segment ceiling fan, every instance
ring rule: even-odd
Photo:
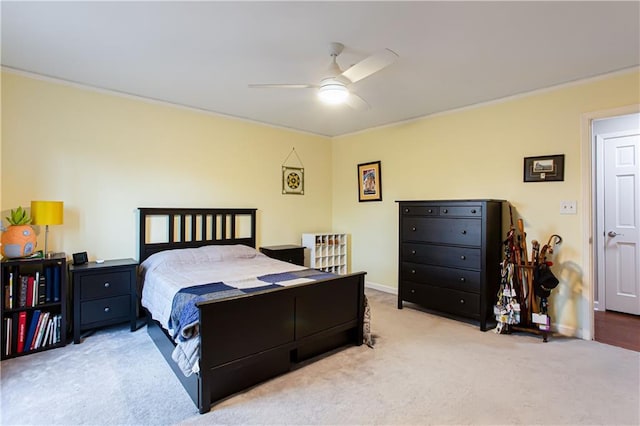
[[[369,105],[364,99],[349,90],[348,86],[361,80],[389,66],[398,58],[397,54],[389,49],[384,49],[362,60],[343,71],[337,63],[336,59],[344,49],[344,45],[333,41],[330,45],[331,62],[319,84],[249,84],[249,88],[274,88],[297,89],[316,89],[321,100],[330,104],[337,104],[346,103],[355,109],[368,109]]]

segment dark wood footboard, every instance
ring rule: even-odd
[[[230,395],[290,370],[298,362],[347,344],[362,345],[364,301],[364,273],[350,275],[226,300],[205,302],[199,305],[201,338],[199,400],[197,404],[201,413],[208,412],[213,403]]]
[[[364,272],[351,275],[227,299],[209,301],[199,304],[200,314],[200,373],[186,378],[171,357],[174,344],[161,327],[153,321],[149,324],[148,331],[154,342],[176,374],[201,413],[209,412],[213,404],[229,396],[295,368],[297,363],[346,345],[361,345],[363,340],[364,294]]]

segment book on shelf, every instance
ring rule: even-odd
[[[27,284],[26,297],[26,301],[25,306],[28,307],[32,307],[34,306],[33,301],[34,281],[34,277],[30,275],[26,276]]]
[[[41,312],[40,310],[34,310],[31,319],[24,344],[24,351],[29,351],[31,348],[31,344],[36,331]]]
[[[13,320],[12,317],[5,317],[3,325],[5,334],[4,347],[4,355],[7,356],[12,354],[12,345],[13,341],[12,336],[12,325]]]
[[[61,326],[62,316],[63,315],[59,314],[55,316],[55,324],[54,331],[55,329],[54,343],[59,343],[61,340]]]
[[[44,270],[46,287],[45,302],[46,303],[52,302],[53,300],[52,276],[53,270],[50,266],[46,266]]]
[[[21,275],[20,275],[18,280],[19,282],[19,302],[18,307],[22,308],[26,307],[27,299],[27,292],[28,280],[27,276]]]
[[[45,347],[51,344],[50,339],[53,323],[53,318],[49,318],[46,323],[44,335],[42,339],[42,347]]]
[[[37,273],[36,271],[36,280],[38,284],[38,300],[36,304],[41,305],[46,303],[46,285],[45,274],[38,271]]]
[[[13,309],[14,305],[14,283],[13,272],[10,271],[8,274],[8,278],[7,282],[4,287],[4,305],[5,309]]]
[[[53,302],[59,302],[60,300],[61,292],[60,271],[56,269],[52,272],[53,278]]]
[[[33,339],[31,346],[31,350],[38,349],[41,345],[42,341],[47,325],[50,314],[47,310],[40,315],[40,316],[36,330]]]
[[[17,345],[17,353],[23,352],[25,343],[26,335],[26,311],[21,311],[18,315],[18,327],[17,338],[18,336]]]

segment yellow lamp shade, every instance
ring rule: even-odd
[[[63,201],[31,201],[31,212],[32,224],[37,225],[58,225],[63,224]]]

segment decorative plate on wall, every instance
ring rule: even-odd
[[[282,194],[293,194],[304,195],[304,168],[291,167],[287,166],[282,166]]]

